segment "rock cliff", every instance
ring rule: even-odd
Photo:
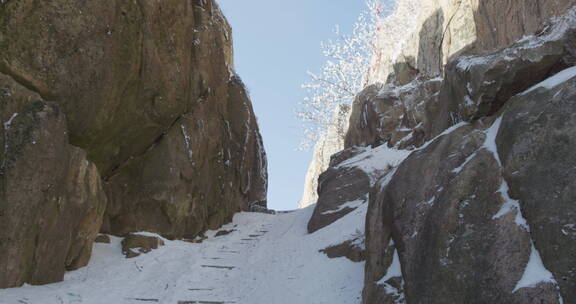
[[[317,202],[318,198],[318,180],[321,174],[328,169],[330,161],[330,157],[344,148],[344,139],[348,125],[349,116],[351,111],[349,106],[344,104],[339,106],[334,112],[332,123],[328,128],[326,134],[318,141],[314,147],[312,155],[312,159],[310,163],[305,177],[303,194],[298,206],[298,208],[304,208]]]
[[[1,159],[0,228],[0,287],[18,286],[24,283],[40,284],[61,280],[65,270],[84,266],[89,261],[92,242],[99,231],[119,235],[140,231],[156,232],[168,238],[193,238],[207,229],[213,229],[230,221],[235,211],[266,208],[266,157],[251,103],[242,82],[233,72],[231,29],[215,2],[210,0],[128,1],[44,1],[20,0],[0,2],[0,110],[3,153]]]
[[[320,198],[308,226],[310,232],[337,221],[337,214],[368,204],[364,244],[366,260],[363,303],[571,303],[576,301],[575,211],[573,202],[574,160],[570,151],[576,143],[576,67],[576,10],[574,1],[423,1],[418,23],[397,53],[381,61],[370,77],[381,82],[367,87],[354,101],[344,151],[334,155],[330,166],[320,179]],[[372,182],[366,187],[354,186],[363,179],[353,175],[371,174]]]

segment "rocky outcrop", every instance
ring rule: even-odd
[[[502,114],[454,129],[409,156],[392,176],[372,192],[366,226],[367,260],[364,303],[378,303],[384,299],[392,304],[398,292],[389,282],[381,280],[393,266],[389,256],[395,252],[399,257],[407,302],[452,303],[559,303],[574,302],[576,264],[574,258],[574,235],[569,232],[576,216],[572,202],[574,173],[568,169],[574,161],[568,153],[576,141],[574,129],[576,94],[576,69],[572,68],[548,80],[538,88],[514,97],[507,104]],[[477,288],[480,281],[483,288]]]
[[[403,149],[409,149],[420,146],[459,121],[469,121],[494,114],[513,96],[576,62],[574,49],[576,20],[568,16],[545,23],[542,30],[529,38],[523,39],[504,49],[484,54],[457,57],[444,67],[445,77],[430,79],[424,72],[408,84],[389,83],[385,85],[375,84],[368,87],[359,94],[354,102],[350,122],[350,127],[346,135],[345,147],[386,144]]]
[[[0,145],[3,149],[0,160],[0,287],[15,287],[24,283],[41,284],[62,280],[66,269],[70,270],[87,265],[91,254],[92,243],[99,230],[106,204],[106,199],[96,166],[87,160],[84,151],[69,144],[66,117],[57,104],[45,101],[37,94],[23,87],[7,75],[0,74],[0,116],[2,120]]]
[[[144,253],[144,254],[165,245],[164,241],[160,238],[156,236],[144,235],[131,233],[126,236],[121,242],[122,248],[122,252],[126,258],[132,258],[137,257]]]
[[[0,287],[17,286],[23,283],[46,283],[61,280],[64,270],[81,266],[88,261],[93,240],[99,230],[109,234],[124,235],[130,232],[149,231],[171,238],[193,238],[206,229],[215,229],[230,220],[235,212],[265,208],[267,183],[266,158],[257,124],[248,95],[241,81],[233,72],[231,28],[214,1],[111,1],[106,3],[58,1],[42,2],[24,0],[0,2],[0,84],[18,88],[19,94],[4,90],[0,112],[4,124],[2,141],[6,146],[2,162],[6,164],[1,177],[3,183],[0,243]]]
[[[229,83],[230,87],[221,92],[222,96],[210,98],[204,102],[192,113],[184,115],[163,137],[153,148],[142,155],[135,157],[108,179],[106,189],[110,201],[107,210],[103,231],[121,235],[129,232],[148,231],[159,233],[169,238],[187,238],[192,239],[200,232],[209,229],[215,229],[231,220],[234,213],[241,210],[248,211],[252,205],[266,205],[266,159],[258,129],[249,101],[239,79],[233,77]],[[221,113],[221,117],[214,119],[212,113]]]
[[[431,138],[433,133],[432,128],[435,122],[433,114],[442,82],[440,78],[429,80],[419,79],[403,86],[375,84],[364,89],[356,98],[353,104],[353,109],[350,119],[350,125],[345,140],[345,147],[373,145],[377,146],[385,143],[390,146],[405,149],[421,146],[426,140]]]
[[[354,210],[359,206],[367,201],[366,193],[368,192],[371,186],[370,176],[366,172],[359,168],[348,165],[339,166],[339,155],[335,155],[331,162],[328,170],[321,174],[318,180],[319,185],[318,189],[319,199],[315,208],[312,216],[307,225],[308,232],[312,233],[336,221]],[[340,153],[348,156],[365,152],[361,149],[349,149]]]
[[[560,73],[529,92],[513,98],[506,109],[496,141],[502,162],[504,176],[509,184],[510,195],[519,201],[524,215],[530,226],[530,233],[546,267],[551,271],[560,286],[565,303],[576,301],[576,208],[574,204],[576,175],[574,171],[576,160],[573,152],[576,146],[576,67]],[[571,80],[560,84],[568,78]]]
[[[318,179],[322,173],[328,169],[331,156],[344,148],[344,137],[348,128],[348,123],[350,112],[350,107],[342,103],[335,111],[332,123],[328,128],[325,135],[319,139],[314,148],[311,161],[305,177],[303,194],[298,206],[298,208],[304,208],[310,205],[315,204],[318,200]]]
[[[365,260],[365,249],[363,244],[364,240],[362,237],[359,237],[354,239],[346,241],[340,244],[331,246],[319,251],[325,254],[330,258],[336,258],[345,257],[350,260],[354,262],[361,262]]]
[[[385,144],[375,148],[367,147],[353,147],[342,151],[332,156],[329,169],[322,174],[319,179],[319,198],[307,226],[308,232],[312,233],[331,224],[368,202],[370,190],[378,179],[393,170],[410,152],[403,150],[390,149]]]
[[[407,84],[419,76],[433,78],[443,73],[444,67],[451,59],[463,55],[478,54],[508,46],[525,35],[529,35],[542,29],[545,21],[564,12],[576,3],[574,0],[556,0],[552,1],[542,0],[519,1],[513,0],[473,0],[469,1],[453,0],[446,1],[427,0],[415,2],[416,10],[400,12],[401,16],[413,18],[417,20],[404,28],[395,28],[398,33],[392,33],[398,40],[392,49],[383,49],[375,61],[376,65],[370,76],[371,82],[393,82],[400,85]],[[379,47],[389,46],[390,32],[381,30]],[[407,4],[414,0],[400,0],[400,10],[406,10]]]
[[[405,41],[400,52],[381,63],[382,83],[371,85],[358,95],[353,105],[344,151],[334,156],[342,165],[354,161],[354,168],[370,167],[374,173],[370,185],[355,192],[347,187],[354,184],[346,180],[340,166],[331,166],[320,178],[322,192],[310,223],[318,222],[326,210],[346,210],[339,198],[348,195],[364,196],[369,202],[366,220],[366,259],[363,303],[575,303],[574,208],[574,161],[571,151],[576,141],[576,75],[574,47],[576,40],[576,8],[567,9],[573,1],[423,1],[421,10],[432,15],[422,19],[415,36]],[[405,152],[399,164],[387,161],[390,154]],[[372,151],[348,156],[345,151],[360,151],[364,149]],[[565,14],[544,23],[544,19],[559,13]],[[335,245],[331,250],[333,255],[343,249]]]
[[[575,272],[572,225],[576,217],[571,202],[574,174],[569,169],[573,161],[568,153],[576,139],[574,135],[576,70],[572,46],[576,39],[575,9],[554,20],[542,33],[522,39],[508,48],[483,55],[459,57],[447,65],[441,88],[430,101],[428,119],[421,122],[427,132],[407,159],[394,171],[384,176],[371,190],[366,226],[366,262],[364,303],[568,303],[576,301],[574,297]],[[382,128],[383,132],[374,138],[372,126],[386,124],[373,122],[350,130],[362,135],[348,134],[359,143],[374,144],[394,142],[393,137],[398,128]],[[384,121],[396,123],[405,112],[395,111],[393,103],[381,111]],[[380,92],[363,103],[382,101],[387,92]],[[351,117],[362,117],[361,113],[353,113]],[[370,143],[370,138],[384,139]]]

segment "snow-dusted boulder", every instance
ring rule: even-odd
[[[336,154],[332,157],[329,169],[322,174],[319,179],[319,198],[311,218],[308,223],[308,232],[312,233],[335,222],[342,217],[368,202],[370,190],[378,178],[388,173],[404,159],[409,153],[408,151],[389,148],[384,145],[375,148],[367,147],[353,147]]]
[[[428,139],[433,137],[430,128],[436,121],[433,117],[434,104],[437,100],[437,95],[442,83],[442,79],[438,78],[432,80],[418,79],[402,86],[374,84],[363,90],[356,98],[354,102],[348,131],[346,135],[345,148],[356,146],[377,146],[385,143],[390,146],[402,149],[412,148],[420,146]]]
[[[469,121],[494,114],[513,96],[525,90],[535,84],[576,63],[576,9],[572,9],[567,14],[549,21],[540,32],[530,36],[526,36],[509,47],[483,55],[458,57],[446,66],[445,81],[439,97],[442,101],[442,105],[447,107],[452,118],[458,121]]]
[[[519,201],[524,215],[530,225],[535,246],[539,251],[546,266],[553,274],[561,288],[565,303],[576,302],[576,152],[576,87],[576,66],[560,73],[511,100],[505,112],[497,139],[498,149],[504,170],[504,175],[510,186],[511,195]]]
[[[572,169],[576,164],[573,152],[576,146],[576,66],[560,72],[510,99],[494,116],[467,123],[461,123],[445,131],[437,138],[414,151],[395,171],[378,182],[371,194],[366,226],[366,261],[364,304],[398,300],[401,293],[409,303],[570,303],[576,301],[576,258],[576,242],[574,226],[576,211],[574,204],[576,172]],[[396,268],[390,257],[397,253],[404,289],[399,289],[389,273]]]
[[[546,271],[541,273],[542,277],[533,279],[542,281],[530,286],[521,284],[528,264],[535,263],[544,268],[540,257],[532,257],[534,242],[531,238],[529,224],[523,216],[519,203],[510,197],[508,184],[503,177],[495,142],[500,121],[492,118],[459,127],[411,154],[398,168],[393,175],[382,180],[371,196],[366,229],[367,259],[364,296],[365,303],[378,303],[376,299],[395,297],[400,291],[385,279],[393,267],[389,258],[393,251],[398,255],[407,303],[528,303],[532,301],[548,303],[559,303],[558,282]]]

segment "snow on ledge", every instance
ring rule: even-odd
[[[355,167],[365,172],[371,179],[372,186],[380,176],[379,172],[386,168],[386,164],[392,168],[397,166],[410,155],[412,151],[404,150],[398,150],[393,148],[389,148],[386,143],[375,148],[367,147],[366,151],[351,158],[338,165],[337,168]]]
[[[536,286],[541,283],[549,283],[558,284],[549,270],[545,268],[539,253],[535,247],[533,243],[531,243],[531,252],[530,257],[525,269],[524,273],[522,277],[517,283],[516,287],[514,288],[513,293],[523,288],[531,288]]]
[[[352,201],[347,202],[341,205],[336,209],[333,210],[329,210],[322,212],[322,215],[332,214],[337,213],[345,209],[355,209],[365,203],[368,199],[367,197],[364,197],[364,199],[359,199]]]
[[[541,82],[533,86],[527,90],[518,95],[525,95],[537,89],[542,88],[551,89],[575,77],[576,77],[576,66],[568,68]]]
[[[377,283],[378,285],[382,285],[387,284],[386,281],[392,278],[397,277],[402,277],[401,266],[399,257],[397,249],[394,249],[393,260],[386,273]]]

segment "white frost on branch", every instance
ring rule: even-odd
[[[339,109],[339,105],[350,105],[354,98],[366,85],[367,77],[375,50],[375,42],[377,25],[385,10],[381,0],[367,0],[368,10],[359,16],[350,35],[343,34],[337,26],[335,30],[336,38],[321,43],[321,49],[326,61],[319,73],[308,72],[311,81],[301,86],[307,91],[307,95],[301,103],[297,111],[297,115],[304,124],[304,137],[302,148],[308,148],[314,145],[319,139],[323,137],[330,126],[335,123],[334,119],[335,109]]]

